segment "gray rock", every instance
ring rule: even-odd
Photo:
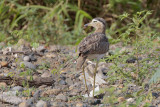
[[[28,62],[24,61],[20,63],[20,65],[24,64],[25,66],[26,67],[32,69],[36,69],[36,66],[30,62]]]
[[[47,107],[47,103],[45,101],[41,100],[39,100],[36,105],[36,107]]]
[[[4,92],[1,94],[0,95],[0,100],[4,102],[11,103],[9,104],[14,104],[18,105],[20,103],[24,101],[19,97],[16,96],[16,91],[7,91],[9,92]]]
[[[73,106],[69,106],[64,102],[52,102],[49,104],[53,107],[75,107]]]
[[[30,57],[28,56],[24,56],[23,60],[27,62],[29,62],[30,61]]]
[[[39,47],[35,49],[40,52],[45,52],[45,50],[46,50],[44,46],[39,46]]]
[[[33,96],[34,100],[38,100],[38,99],[40,96],[41,90],[37,90],[34,94]]]
[[[72,78],[67,78],[66,81],[68,85],[73,85],[73,80],[70,79]]]
[[[59,107],[59,106],[58,102],[51,102],[50,105],[54,107]]]
[[[126,100],[128,104],[129,104],[133,103],[135,99],[133,98],[129,98]]]
[[[59,100],[67,102],[68,100],[68,98],[64,95],[62,94],[60,94],[56,96],[56,100]]]
[[[59,84],[63,85],[67,85],[66,84],[65,80],[61,80],[60,79]]]
[[[23,91],[23,87],[19,86],[16,86],[12,88],[12,91]]]
[[[83,102],[78,102],[76,105],[76,107],[84,107],[84,106]]]
[[[26,101],[27,105],[29,105],[29,107],[33,105],[34,101],[34,98],[31,98]]]
[[[51,77],[51,73],[46,71],[47,72],[45,72],[40,76],[43,77]]]
[[[158,98],[159,96],[159,94],[155,92],[152,92],[152,96],[155,96],[153,97]]]
[[[33,61],[37,61],[37,60],[34,55],[35,54],[30,54],[32,55],[29,55],[30,60]]]
[[[105,105],[104,104],[100,104],[99,107],[105,107]]]
[[[86,102],[92,105],[96,105],[101,103],[101,100],[92,98],[90,98],[86,99],[85,103]]]

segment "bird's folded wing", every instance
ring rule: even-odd
[[[95,34],[92,34],[83,39],[79,45],[79,52],[80,56],[82,53],[82,55],[93,54],[103,54],[107,52],[109,48],[109,43],[107,37],[106,38],[105,34],[97,33],[93,33]]]

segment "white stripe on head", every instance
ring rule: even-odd
[[[92,22],[96,21],[99,22],[98,20],[94,19],[93,18]]]

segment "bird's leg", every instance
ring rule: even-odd
[[[84,64],[83,67],[83,72],[85,83],[85,89],[89,97],[88,90],[88,89],[86,81],[85,73],[84,68]]]
[[[93,98],[94,96],[95,84],[95,79],[97,71],[98,63],[99,61],[97,59],[96,63],[95,72],[94,70],[94,75],[93,80],[94,78],[93,85]]]

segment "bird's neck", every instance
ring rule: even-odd
[[[96,29],[95,29],[94,33],[105,33],[105,28],[98,28]]]

